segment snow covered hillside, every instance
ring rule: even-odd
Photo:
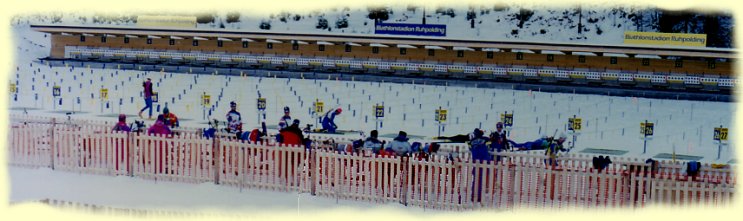
[[[394,23],[410,23],[421,24],[424,20],[426,24],[447,24],[447,38],[458,39],[511,41],[529,41],[563,43],[623,44],[623,32],[628,31],[693,33],[707,33],[709,42],[708,47],[732,48],[732,35],[733,19],[730,14],[709,14],[669,11],[647,6],[617,5],[609,6],[592,4],[569,6],[563,8],[514,3],[514,4],[475,5],[467,7],[426,7],[407,5],[376,6],[372,8],[354,8],[344,7],[306,13],[282,12],[265,17],[257,17],[235,11],[206,12],[198,15],[199,29],[232,29],[236,30],[301,33],[321,33],[373,35],[375,21]],[[132,26],[136,25],[136,15],[107,15],[95,14],[91,15],[67,13],[55,13],[48,15],[40,15],[25,17],[16,17],[13,21],[14,26],[26,22],[77,25],[115,25]]]

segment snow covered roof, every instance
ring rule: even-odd
[[[551,54],[564,55],[566,54],[560,51],[548,50],[543,50],[542,49],[541,54]]]
[[[308,42],[297,40],[292,40],[292,44],[300,44],[305,45],[309,44]]]
[[[594,53],[590,52],[572,52],[572,55],[585,56],[598,56]]]
[[[125,35],[125,37],[132,38],[138,38],[138,36],[134,35]]]
[[[147,38],[155,39],[159,39],[162,37],[152,35],[148,35]]]
[[[209,39],[201,37],[195,36],[192,38],[195,40],[209,40]]]
[[[92,34],[86,33],[82,33],[83,36],[95,36]]]
[[[109,37],[116,37],[116,35],[109,34],[105,34],[104,36]]]
[[[608,57],[630,57],[626,54],[616,53],[603,53],[603,56]]]
[[[220,37],[218,37],[218,40],[221,41],[232,41],[232,39]]]
[[[452,48],[454,49],[452,50],[459,51],[474,51],[474,49],[472,48],[466,47],[462,47],[456,46]]]
[[[282,43],[284,42],[272,39],[266,39],[266,42],[269,43]]]
[[[534,52],[530,50],[526,49],[512,49],[512,52],[515,53],[529,53],[534,54]]]
[[[400,48],[412,48],[414,49],[418,47],[416,47],[411,45],[405,44],[397,44],[397,47]]]
[[[661,59],[661,57],[657,55],[640,54],[638,54],[634,57],[639,58],[644,58],[657,59]]]
[[[490,51],[497,52],[502,51],[498,48],[482,48],[482,51]]]
[[[243,31],[204,28],[182,29],[168,29],[148,27],[87,26],[79,25],[30,25],[31,29],[39,32],[54,33],[66,32],[77,35],[81,33],[93,33],[123,35],[128,34],[144,36],[149,35],[168,36],[172,35],[187,36],[192,36],[196,35],[211,38],[224,37],[236,39],[248,36],[261,42],[269,38],[277,38],[286,39],[287,37],[311,42],[318,41],[341,42],[353,41],[366,46],[371,43],[381,43],[391,45],[399,44],[422,45],[436,45],[448,48],[454,46],[464,46],[474,48],[493,48],[508,49],[513,48],[535,50],[556,50],[565,52],[578,51],[601,53],[648,54],[656,54],[660,56],[671,56],[737,59],[737,49],[729,48],[688,47],[676,46],[609,44],[599,44],[582,42],[560,43],[550,43],[542,41],[509,40],[487,40],[477,39],[428,37],[420,36],[386,36],[352,33],[336,34],[321,34],[299,33],[295,30],[289,30],[285,32]]]
[[[334,45],[334,44],[329,42],[323,41],[317,41],[316,43],[319,45]]]
[[[344,44],[354,46],[362,46],[362,45],[357,43],[351,42],[347,42]]]
[[[170,36],[170,39],[176,39],[180,40],[184,39],[184,38],[177,36]]]
[[[241,38],[241,41],[246,42],[254,42],[254,40],[247,38]]]
[[[73,34],[68,33],[64,32],[61,32],[61,35],[66,36],[72,36]]]
[[[389,46],[382,44],[376,43],[372,43],[368,46],[375,47],[389,47]]]
[[[426,49],[442,50],[444,50],[446,49],[440,46],[427,45],[423,47]]]

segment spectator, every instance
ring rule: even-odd
[[[470,149],[472,156],[473,160],[477,160],[488,161],[492,160],[492,157],[489,152],[486,144],[487,140],[484,136],[484,132],[476,127],[473,133],[473,137],[470,141]]]
[[[397,137],[396,136],[390,144],[389,148],[393,150],[397,156],[404,156],[411,152],[410,151],[411,144],[408,142],[407,133],[403,131],[400,131]]]
[[[294,119],[291,125],[287,127],[280,130],[279,131],[282,137],[282,139],[283,143],[288,144],[300,145],[304,143],[305,138],[302,133],[302,131],[299,127],[300,122],[298,119]]]
[[[152,125],[148,130],[148,134],[151,135],[156,134],[167,135],[171,134],[171,132],[169,128],[165,125],[163,115],[158,115],[155,124]]]
[[[112,130],[115,131],[119,131],[130,132],[130,128],[126,123],[126,115],[124,114],[120,114],[118,119],[118,123],[114,126]]]
[[[173,128],[175,127],[179,127],[179,121],[176,115],[170,112],[168,107],[166,106],[163,110],[164,124],[169,127]]]
[[[370,132],[370,136],[366,138],[363,145],[364,149],[371,151],[376,154],[380,153],[379,152],[382,148],[382,144],[383,143],[378,140],[378,132],[377,130],[373,130]]]

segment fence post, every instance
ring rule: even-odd
[[[515,162],[515,157],[513,156],[508,158],[508,162],[509,182],[509,187],[508,191],[509,195],[506,201],[510,201],[510,208],[512,209],[515,207],[516,199],[515,195],[521,193],[516,193],[516,191],[520,191],[515,189],[515,187],[516,181],[515,183],[516,175],[516,167],[518,166]]]
[[[133,146],[134,140],[134,136],[131,134],[135,132],[130,132],[128,133],[127,134],[127,142],[126,149],[128,153],[127,166],[127,176],[132,177],[133,177],[133,168],[132,164],[138,163],[135,160],[135,154],[137,154],[134,150],[134,144]]]
[[[214,183],[219,185],[220,181],[220,177],[221,169],[220,171],[221,158],[220,160],[221,152],[219,146],[219,138],[215,135],[212,142],[212,148],[213,152],[212,159],[214,163],[214,173],[215,171],[214,178]]]
[[[51,127],[49,132],[50,140],[50,145],[49,143],[50,149],[50,166],[53,171],[55,168],[54,164],[55,166],[54,160],[56,155],[55,148],[55,141],[54,134],[55,132],[56,118],[52,118],[51,121],[52,126]]]
[[[401,156],[401,170],[402,170],[400,175],[404,182],[400,182],[402,186],[401,187],[401,194],[400,198],[401,202],[404,206],[407,206],[407,193],[408,187],[407,183],[409,182],[407,178],[408,170],[408,166],[407,168],[409,157],[405,156]],[[416,174],[419,175],[421,174]]]
[[[311,144],[310,147],[307,151],[309,151],[309,160],[308,175],[309,175],[312,182],[311,183],[311,195],[314,196],[316,195],[316,186],[318,174],[316,169],[317,165],[316,158],[316,151],[313,151]]]

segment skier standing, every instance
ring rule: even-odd
[[[484,136],[484,132],[476,127],[473,132],[473,136],[470,141],[470,148],[472,159],[475,163],[489,163],[492,159],[492,157],[488,151],[488,148],[486,143],[488,140]],[[481,200],[482,182],[482,178],[483,174],[486,174],[490,171],[484,170],[482,168],[473,168],[472,173],[476,178],[477,180],[473,179],[472,184],[473,189],[477,189],[473,193],[472,197],[473,201],[480,202]],[[477,186],[474,185],[477,184]]]
[[[139,117],[142,118],[142,113],[145,109],[149,109],[149,119],[152,119],[152,98],[153,92],[151,79],[147,78],[146,82],[143,82],[143,92],[145,99],[145,107],[140,110],[138,114]]]
[[[473,137],[469,140],[470,145],[470,149],[472,156],[473,160],[477,160],[488,161],[493,160],[488,150],[486,143],[489,140],[483,136],[484,132],[476,127],[473,133]]]
[[[503,129],[503,123],[499,121],[496,125],[496,131],[493,131],[490,135],[490,143],[491,141],[490,150],[493,151],[498,152],[498,153],[508,149],[508,144],[507,140],[506,133]],[[498,160],[500,160],[500,156],[497,156]]]
[[[279,130],[283,129],[289,126],[292,121],[292,119],[290,115],[290,109],[287,105],[285,108],[284,106],[284,114],[281,118],[278,125],[279,125]]]
[[[226,114],[227,124],[228,124],[226,130],[230,133],[234,133],[238,134],[238,136],[241,134],[242,130],[242,125],[240,112],[236,111],[236,104],[233,100],[231,103],[230,101],[230,106],[231,110]]]

